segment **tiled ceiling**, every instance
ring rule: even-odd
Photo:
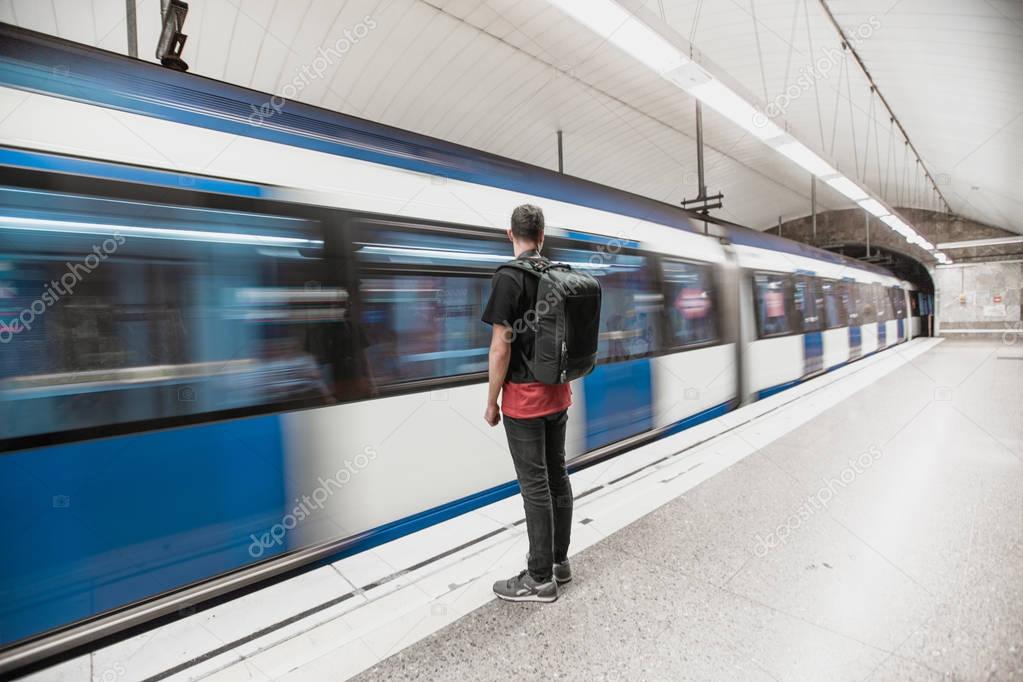
[[[672,203],[697,195],[694,100],[570,20],[543,0],[190,0],[185,55],[192,72],[273,93],[294,94],[300,100],[547,167],[556,167],[556,130],[564,130],[565,172]],[[1023,204],[1011,187],[1018,185],[1023,134],[1023,4],[1005,0],[830,0],[827,4],[847,34],[867,34],[855,45],[956,213],[1023,233]],[[760,103],[775,102],[782,92],[793,93],[779,119],[794,135],[897,206],[939,207],[858,67],[842,50],[839,37],[818,0],[636,0],[634,6],[650,23]],[[810,212],[810,176],[712,111],[704,110],[707,185],[725,195],[721,217],[761,229]],[[0,0],[0,20],[126,54],[125,0]],[[159,0],[136,0],[140,57],[152,60],[159,28]],[[845,198],[824,187],[817,195],[821,210],[850,206]],[[285,87],[317,64],[324,68],[300,87]]]

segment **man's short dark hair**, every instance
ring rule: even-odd
[[[511,218],[511,230],[514,236],[520,239],[537,243],[542,239],[545,227],[545,219],[541,208],[531,204],[524,204],[514,209]]]

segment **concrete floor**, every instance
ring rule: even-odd
[[[396,679],[484,680],[529,679],[770,680],[1023,680],[1023,357],[1023,344],[946,341],[834,408],[573,558],[576,580],[550,605],[492,602],[363,673],[359,680]]]

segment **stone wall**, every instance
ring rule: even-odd
[[[886,225],[858,208],[819,213],[817,220],[817,237],[813,236],[811,216],[806,216],[783,223],[780,230],[782,236],[824,248],[834,248],[849,244],[864,245],[867,237],[867,220],[869,216],[869,236],[871,245],[878,245],[913,258],[930,267],[936,263],[927,251],[909,243]],[[916,209],[896,208],[897,212],[931,243],[1018,236],[1018,234],[987,225],[937,212]],[[1023,242],[1011,245],[948,250],[947,255],[955,261],[969,262],[1002,260],[1023,258]],[[780,228],[774,227],[767,231],[777,234]]]
[[[936,268],[932,274],[936,289],[937,330],[939,334],[961,336],[955,330],[976,329],[986,329],[1018,334],[1023,332],[1021,320],[1021,289],[1023,285],[1023,263],[956,264]]]

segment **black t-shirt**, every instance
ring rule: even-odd
[[[513,332],[512,351],[506,381],[513,383],[531,383],[536,381],[524,359],[531,356],[535,339],[535,332],[526,322],[526,314],[535,307],[538,285],[537,278],[515,268],[503,268],[495,272],[492,281],[492,291],[482,316],[482,321],[488,324],[501,324],[511,328]],[[521,257],[536,255],[535,250],[522,253]]]

